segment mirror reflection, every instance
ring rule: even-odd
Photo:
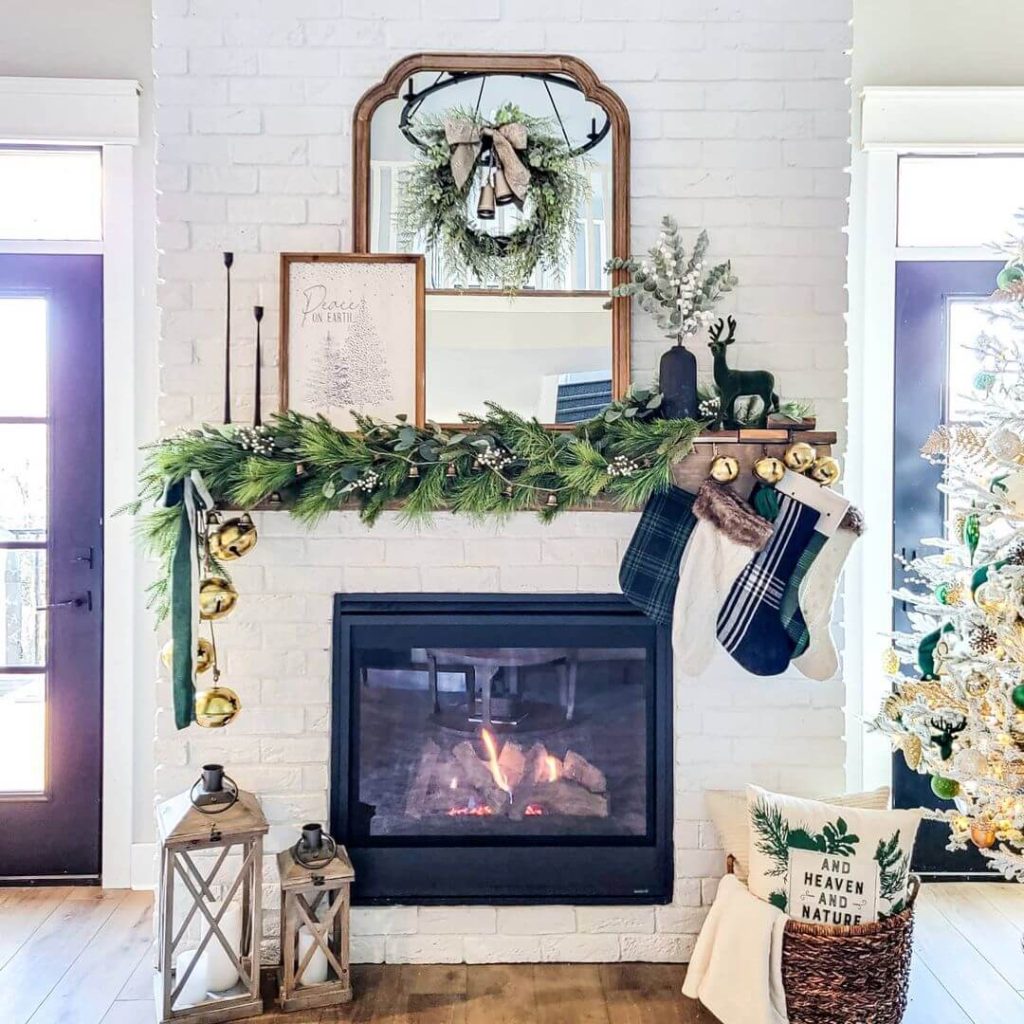
[[[431,73],[412,75],[400,96],[382,102],[373,113],[370,134],[370,249],[375,252],[420,252],[426,256],[426,417],[439,422],[456,423],[460,412],[477,411],[485,399],[548,423],[572,423],[589,417],[612,398],[612,312],[603,308],[609,283],[603,267],[612,254],[613,144],[606,111],[585,98],[572,78],[559,74]],[[479,248],[508,252],[496,260],[466,258],[458,240],[461,231],[470,232]],[[554,191],[547,189],[544,163],[553,154],[560,176]],[[439,230],[424,226],[423,208],[445,213]],[[524,165],[531,183],[515,194],[517,165]],[[519,273],[536,251],[540,254],[528,273]],[[569,195],[569,204],[561,209],[552,197]],[[410,229],[410,206],[422,220]],[[543,243],[536,241],[542,230],[550,237]]]

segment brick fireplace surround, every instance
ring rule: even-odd
[[[634,248],[649,246],[663,211],[675,214],[687,231],[707,227],[717,256],[731,256],[741,284],[730,305],[742,328],[736,363],[773,369],[787,396],[814,399],[821,426],[841,431],[845,418],[845,237],[850,96],[847,84],[850,0],[656,0],[639,8],[618,0],[374,0],[154,0],[161,314],[159,408],[162,429],[219,417],[222,302],[220,251],[235,251],[237,380],[251,373],[249,312],[256,301],[267,306],[264,336],[275,349],[278,252],[345,249],[350,236],[350,118],[356,100],[394,61],[410,52],[465,48],[572,53],[585,60],[625,100],[633,124],[632,197]],[[618,562],[637,519],[632,513],[569,512],[548,527],[523,514],[498,527],[442,515],[421,531],[401,527],[390,512],[370,531],[352,513],[338,513],[309,533],[280,512],[257,515],[261,543],[237,568],[238,610],[219,628],[225,682],[241,694],[245,710],[227,730],[174,733],[166,681],[158,683],[155,797],[161,800],[192,783],[202,762],[221,759],[241,785],[258,793],[273,827],[271,843],[290,841],[299,823],[327,817],[331,595],[341,591],[615,592]],[[394,962],[686,960],[724,865],[701,797],[705,790],[753,782],[803,794],[843,790],[843,685],[811,683],[796,675],[755,680],[721,654],[701,678],[675,678],[675,893],[672,905],[627,907],[513,906],[356,908],[353,960]],[[665,342],[634,317],[634,378],[649,381]],[[265,907],[277,905],[269,857]],[[249,395],[237,395],[236,417],[244,422]],[[267,911],[267,935],[276,934],[276,912]]]

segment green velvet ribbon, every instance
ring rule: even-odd
[[[917,654],[918,667],[922,675],[922,681],[938,679],[935,669],[934,651],[942,635],[954,630],[952,623],[946,623],[942,627],[927,634],[920,641]]]
[[[178,509],[178,533],[170,565],[169,596],[172,646],[171,675],[175,725],[179,730],[186,728],[194,721],[195,677],[195,654],[197,647],[198,625],[197,592],[199,567],[197,553],[197,515],[212,506],[212,501],[199,473],[194,471],[190,476],[166,485],[162,503],[165,507]]]

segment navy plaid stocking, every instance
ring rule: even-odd
[[[718,639],[740,665],[753,674],[767,676],[781,674],[788,667],[796,645],[780,612],[787,590],[796,575],[807,571],[810,561],[806,556],[809,545],[814,549],[819,512],[780,492],[778,516],[775,521],[772,536],[763,550],[756,555],[741,572],[719,612],[717,623]]]

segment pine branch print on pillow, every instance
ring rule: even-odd
[[[862,923],[895,915],[906,907],[911,853],[920,819],[920,811],[903,810],[883,811],[844,807],[770,793],[755,786],[747,786],[750,833],[750,869],[747,883],[751,892],[798,919],[813,923],[846,925]]]

